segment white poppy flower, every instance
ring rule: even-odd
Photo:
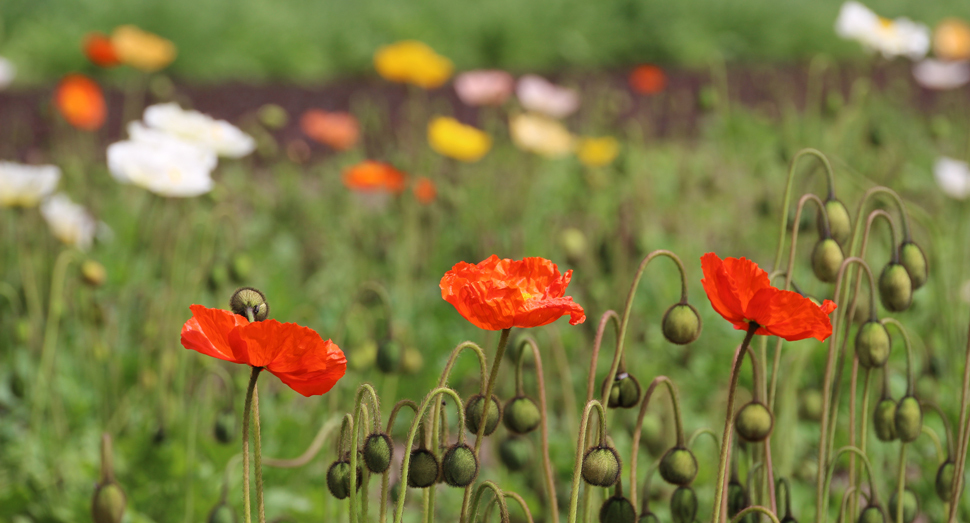
[[[945,194],[952,198],[962,200],[970,197],[970,166],[965,162],[945,157],[940,157],[936,162],[934,166],[934,176],[938,185]]]
[[[514,84],[514,79],[509,73],[499,70],[477,70],[459,74],[455,79],[454,88],[460,100],[464,103],[471,106],[478,106],[489,105],[498,106],[503,104],[511,94]]]
[[[946,61],[931,59],[924,59],[913,66],[913,76],[921,86],[928,89],[947,90],[963,86],[970,81],[970,63],[963,61]]]
[[[568,154],[573,150],[574,142],[574,137],[560,122],[543,116],[531,114],[522,114],[512,116],[509,121],[510,135],[514,144],[521,149],[548,157],[560,157]]]
[[[53,192],[57,185],[61,176],[61,171],[58,167],[51,165],[36,166],[0,161],[0,207],[34,207],[46,196]]]
[[[881,17],[857,1],[849,1],[842,4],[835,26],[836,33],[843,38],[857,40],[869,49],[880,52],[885,57],[905,56],[915,60],[922,59],[930,49],[930,31],[928,27],[905,18],[891,20]]]
[[[250,154],[256,148],[254,139],[236,127],[223,120],[216,120],[195,110],[184,110],[176,103],[150,105],[144,112],[144,121],[148,126],[211,149],[221,156],[233,158],[239,158]]]
[[[57,193],[44,201],[39,208],[41,212],[55,236],[66,244],[75,246],[82,250],[86,250],[91,246],[98,227],[96,220],[91,216],[83,206],[73,203],[69,197],[62,193]]]
[[[16,75],[16,69],[12,62],[0,56],[0,90],[5,89],[12,82]]]
[[[137,122],[133,122],[128,126],[131,139],[110,145],[107,151],[108,167],[113,177],[119,182],[135,184],[159,195],[170,197],[194,197],[211,191],[213,184],[210,173],[216,166],[217,160],[214,152],[165,133],[146,128]]]
[[[555,85],[536,75],[526,75],[518,81],[516,92],[518,98],[523,107],[531,111],[539,112],[555,118],[563,118],[573,113],[578,109],[580,102],[579,94],[575,90]]]

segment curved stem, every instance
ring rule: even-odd
[[[915,381],[913,367],[914,367],[912,353],[910,338],[906,330],[900,322],[894,318],[889,317],[881,319],[881,323],[884,325],[893,325],[902,333],[907,360],[907,388],[906,395],[913,395],[915,392]]]
[[[608,322],[612,320],[615,327],[616,339],[619,340],[621,327],[620,318],[618,314],[612,310],[607,310],[602,316],[595,336],[591,358],[591,362],[587,382],[587,393],[586,402],[593,400],[593,393],[595,386],[595,376],[602,339]]]
[[[447,385],[450,374],[459,355],[466,349],[471,349],[478,357],[480,369],[480,381],[481,393],[485,394],[487,365],[486,358],[483,350],[475,343],[471,341],[466,341],[457,345],[452,351],[441,375],[438,382],[438,387],[443,387]]]
[[[419,410],[419,405],[411,399],[403,399],[398,401],[392,409],[387,422],[386,430],[387,434],[391,432],[394,422],[400,410],[406,407],[411,408],[416,416]]]
[[[857,213],[857,221],[851,244],[855,246],[855,239],[861,220],[860,220],[866,205],[871,198],[878,194],[884,194],[889,196],[894,202],[901,217],[903,229],[903,242],[911,241],[909,218],[902,200],[897,193],[888,187],[881,186],[877,186],[871,188],[865,192],[860,201]]]
[[[650,383],[641,401],[639,412],[633,435],[631,450],[630,471],[630,482],[633,487],[637,484],[637,470],[638,454],[643,422],[650,400],[655,390],[661,383],[666,385],[674,413],[676,438],[676,447],[682,447],[686,446],[678,398],[675,387],[670,379],[665,376],[659,376]],[[633,505],[637,507],[637,488],[631,488],[630,500]]]
[[[921,433],[926,435],[933,442],[938,461],[937,466],[948,460],[949,454],[945,452],[944,448],[936,431],[924,424],[921,428]]]
[[[779,478],[777,481],[776,490],[780,488],[780,487],[784,487],[784,492],[785,514],[786,518],[791,516],[791,486],[789,481],[785,478]]]
[[[486,490],[492,490],[500,508],[501,519],[503,523],[509,523],[509,516],[507,504],[505,500],[505,496],[501,488],[497,486],[494,482],[486,480],[481,483],[475,490],[471,508],[472,511],[470,521],[474,522],[477,517],[478,507],[480,503],[482,496]]]
[[[920,400],[922,407],[936,412],[940,418],[944,427],[946,443],[946,452],[947,458],[953,458],[953,446],[951,425],[948,417],[936,403],[928,400]]]
[[[772,268],[776,271],[781,262],[782,255],[787,229],[788,211],[790,203],[790,198],[795,169],[798,161],[802,156],[809,155],[813,155],[822,163],[825,168],[828,185],[828,193],[830,197],[834,197],[834,178],[832,166],[826,156],[816,149],[810,148],[806,148],[799,151],[792,159],[790,164],[786,183],[782,209],[778,244]]]
[[[252,367],[251,375],[247,389],[244,407],[242,433],[243,479],[244,519],[245,523],[251,523],[250,473],[249,446],[249,428],[252,411],[253,397],[259,373],[262,371],[262,367]]]
[[[856,486],[851,485],[843,492],[843,496],[840,504],[839,511],[838,523],[843,523],[845,520],[845,509],[856,502],[855,501],[856,496],[851,496],[859,490]]]
[[[576,523],[578,502],[578,493],[580,488],[582,463],[587,445],[587,439],[586,435],[591,411],[595,409],[598,415],[600,430],[600,442],[602,443],[605,439],[605,424],[606,412],[603,404],[596,400],[590,400],[586,405],[583,412],[580,423],[576,454],[574,462],[570,501],[570,505],[568,517],[568,523]]]
[[[836,451],[829,466],[825,467],[823,493],[827,497],[835,467],[840,456],[847,452],[852,452],[860,457],[866,469],[872,503],[878,504],[878,496],[875,487],[872,466],[869,460],[861,450],[856,447],[850,446],[845,446]],[[816,517],[817,523],[825,523],[828,519],[828,514],[824,513]]]
[[[360,428],[364,406],[363,400],[365,395],[369,398],[373,411],[374,428],[381,427],[379,405],[376,393],[371,384],[363,383],[358,388],[355,400],[355,409],[350,428],[350,471],[356,471],[358,466],[357,459]],[[349,490],[349,510],[351,523],[357,523],[357,474],[351,472]],[[366,493],[366,483],[364,487]]]
[[[762,506],[754,505],[755,506],[750,506],[740,511],[731,519],[731,523],[740,523],[748,514],[759,513],[769,516],[767,517],[774,523],[779,523],[777,516],[767,508]]]
[[[537,383],[540,414],[540,438],[543,463],[544,479],[546,485],[547,499],[550,515],[550,520],[559,523],[559,512],[557,495],[555,485],[555,480],[550,457],[546,390],[541,356],[535,340],[530,336],[523,336],[519,344],[521,348],[528,344],[531,348],[535,363],[535,368]],[[520,349],[519,354],[517,369],[521,369],[525,351]]]
[[[296,468],[304,466],[312,460],[323,446],[326,440],[334,430],[342,421],[342,417],[333,417],[322,424],[316,435],[308,447],[300,456],[290,459],[268,458],[263,457],[263,464],[269,467],[280,468]]]
[[[703,435],[709,435],[713,442],[716,447],[719,447],[719,443],[717,435],[712,429],[708,428],[700,428],[695,431],[688,439],[687,448],[692,449],[698,438]]]
[[[534,523],[532,515],[525,500],[518,494],[514,492],[510,491],[504,491],[503,493],[505,497],[510,497],[518,502],[522,509],[526,517],[526,521],[529,523]],[[552,518],[549,520],[555,522],[559,520],[554,518]]]

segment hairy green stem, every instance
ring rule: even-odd
[[[897,479],[898,483],[897,490],[897,507],[895,523],[903,523],[904,508],[904,496],[906,476],[905,477],[906,467],[906,449],[907,445],[904,441],[900,443],[899,464]]]
[[[637,472],[638,453],[643,421],[651,398],[655,390],[661,383],[666,386],[674,413],[676,438],[676,447],[686,447],[679,403],[675,387],[670,379],[665,376],[659,376],[651,382],[641,401],[639,412],[632,439],[632,446],[630,464],[630,481],[632,487],[637,485]],[[633,505],[637,507],[637,488],[631,487],[630,500]],[[712,431],[712,437],[717,440]]]
[[[777,517],[769,508],[756,505],[747,507],[739,512],[731,519],[731,523],[738,523],[744,520],[744,519],[748,514],[757,513],[767,515],[770,520],[774,523],[780,523]]]
[[[826,173],[828,185],[828,193],[830,197],[834,197],[834,178],[832,166],[826,156],[816,149],[806,148],[797,152],[790,163],[785,189],[781,217],[778,243],[772,268],[776,271],[780,265],[784,246],[787,229],[788,211],[790,203],[792,186],[795,172],[795,168],[800,158],[806,155],[811,155],[816,157],[824,166]]]
[[[587,393],[586,402],[592,401],[594,392],[596,369],[603,336],[608,322],[612,320],[615,328],[617,343],[619,339],[621,328],[621,321],[619,316],[614,310],[607,310],[602,316],[595,337],[592,351],[590,367],[587,380]]]
[[[550,457],[546,390],[541,356],[536,341],[530,336],[524,336],[520,342],[520,349],[526,345],[530,346],[535,362],[535,370],[537,383],[540,417],[540,439],[543,464],[544,480],[546,488],[550,520],[559,523],[559,512],[557,495],[555,485],[555,478]],[[525,351],[519,350],[517,373],[520,374]],[[517,384],[521,390],[521,380]],[[529,512],[526,506],[525,511]]]
[[[959,446],[955,466],[953,489],[947,522],[952,523],[956,521],[957,508],[962,495],[967,451],[970,444],[970,426],[968,426],[968,398],[970,398],[970,322],[968,322],[968,330],[965,353],[964,372],[961,400],[958,442]]]
[[[250,471],[249,444],[249,429],[255,388],[259,374],[262,370],[262,367],[252,367],[252,371],[247,389],[244,405],[242,436],[243,478],[244,520],[247,523],[251,523]]]
[[[573,475],[571,488],[570,505],[568,517],[568,523],[576,523],[578,503],[578,495],[581,482],[581,474],[582,464],[587,444],[587,429],[591,411],[595,410],[598,415],[600,429],[599,442],[604,442],[606,437],[605,432],[606,410],[603,405],[597,400],[590,400],[585,407],[581,418],[578,438],[577,443],[577,449],[573,469]]]

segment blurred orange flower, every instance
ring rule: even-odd
[[[343,184],[352,190],[364,192],[388,192],[399,193],[404,190],[406,175],[389,164],[371,160],[366,160],[345,170],[343,174]]]
[[[357,120],[351,113],[337,112],[332,113],[317,109],[309,109],[301,116],[300,125],[302,132],[315,141],[341,151],[352,148],[357,142],[359,138],[359,124]]]
[[[629,77],[629,84],[633,91],[642,95],[651,95],[660,93],[666,88],[667,82],[666,75],[660,67],[653,65],[647,64],[636,67],[631,73]]]
[[[451,61],[437,53],[424,43],[414,40],[406,40],[382,47],[374,54],[374,64],[377,71],[382,77],[390,81],[413,84],[426,89],[437,88],[446,82],[452,74],[453,66]]]
[[[961,20],[953,18],[948,18],[941,21],[936,27],[933,36],[933,46],[935,57],[945,60],[957,61],[970,59],[970,26],[965,22]]]
[[[114,67],[121,64],[121,62],[110,39],[106,35],[97,32],[89,33],[85,38],[83,44],[83,49],[86,57],[97,66],[107,68]]]
[[[106,115],[106,106],[104,97],[101,89],[96,82],[80,74],[69,74],[62,79],[55,92],[55,104],[58,110],[68,123],[77,128],[91,131],[99,129],[104,123]]]
[[[137,69],[147,72],[155,72],[168,66],[175,58],[177,53],[175,45],[170,41],[157,35],[144,31],[134,25],[123,25],[114,29],[111,38],[111,42],[120,61]]]
[[[428,140],[432,148],[440,154],[465,162],[475,162],[479,160],[490,150],[492,142],[490,137],[484,132],[474,127],[463,124],[454,118],[446,117],[436,117],[428,124]]]
[[[428,177],[419,177],[416,181],[413,190],[415,196],[419,203],[426,205],[431,204],[436,199],[437,191],[435,184]]]

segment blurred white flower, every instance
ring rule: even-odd
[[[12,162],[0,161],[0,207],[34,207],[46,196],[53,192],[57,185],[62,173],[58,167],[51,165],[42,165],[38,166],[21,164]]]
[[[946,157],[940,157],[936,162],[934,166],[934,176],[938,185],[945,194],[951,198],[963,200],[970,197],[970,166],[965,162]]]
[[[905,56],[918,61],[926,55],[930,47],[930,31],[928,27],[905,18],[889,19],[881,17],[857,1],[849,1],[842,4],[835,26],[836,33],[841,37],[858,41],[871,50],[878,51],[885,57]]]
[[[925,59],[913,65],[913,76],[921,86],[928,89],[943,90],[953,89],[964,85],[970,81],[970,63],[963,61],[946,61],[931,59]]]
[[[511,139],[515,145],[521,149],[549,157],[558,157],[566,155],[572,151],[574,144],[574,137],[560,122],[543,116],[531,114],[522,114],[512,116],[509,123]]]
[[[107,151],[108,167],[113,177],[119,182],[135,184],[159,195],[170,197],[193,197],[209,192],[212,188],[211,171],[216,167],[217,159],[214,152],[166,133],[146,128],[137,122],[132,122],[129,126],[130,139],[110,145]]]
[[[563,118],[573,113],[578,109],[580,102],[579,94],[575,90],[555,85],[536,75],[526,75],[518,81],[516,92],[518,98],[523,107],[531,111],[536,111],[555,118]]]
[[[463,73],[457,76],[454,83],[455,90],[460,100],[467,105],[474,106],[491,105],[495,106],[502,105],[511,94],[514,84],[514,79],[509,73],[499,70],[477,70]]]
[[[40,210],[56,238],[66,244],[75,246],[82,250],[87,250],[91,245],[98,227],[98,223],[87,211],[83,206],[73,203],[68,196],[62,193],[57,193],[44,201],[40,206]]]
[[[250,154],[256,148],[254,139],[236,127],[223,120],[216,120],[195,110],[184,110],[176,103],[150,105],[144,112],[144,121],[148,126],[211,149],[221,156],[233,158],[239,158]]]
[[[16,75],[16,69],[12,62],[0,56],[0,90],[5,89],[12,82]]]

